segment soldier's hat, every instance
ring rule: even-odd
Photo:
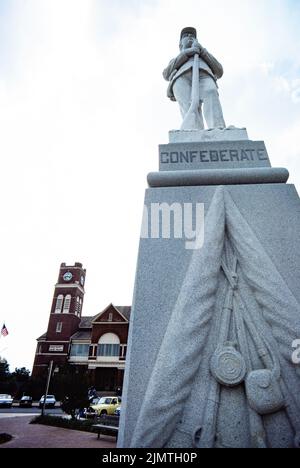
[[[197,39],[197,30],[193,27],[186,27],[181,31],[180,40],[182,39],[184,35],[189,34],[193,34]]]

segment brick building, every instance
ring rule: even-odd
[[[131,307],[109,305],[99,313],[93,316],[82,316],[83,301],[85,292],[84,288],[86,272],[81,263],[77,263],[73,266],[68,266],[63,262],[60,267],[58,279],[54,292],[47,332],[37,339],[37,345],[32,374],[34,377],[43,376],[47,373],[49,362],[53,359],[55,371],[59,371],[60,367],[68,363],[74,366],[84,366],[90,375],[91,383],[99,390],[115,391],[117,387],[122,387],[125,364],[130,313]]]

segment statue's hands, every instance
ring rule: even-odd
[[[201,54],[203,47],[197,42],[195,42],[192,48],[186,50],[185,53],[190,57],[194,56],[196,54],[202,55]]]
[[[200,55],[204,49],[204,47],[197,41],[199,40],[195,40],[193,46],[194,48],[198,49],[199,53]]]
[[[203,50],[204,50],[202,46],[199,44],[197,40],[195,40],[192,47],[187,49],[184,49],[176,59],[174,63],[174,68],[178,69],[190,59],[190,57],[194,57],[195,54],[199,54],[200,57]]]

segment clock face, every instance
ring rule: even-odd
[[[84,276],[81,276],[80,280],[82,287],[84,284]]]
[[[71,281],[71,280],[73,276],[71,272],[66,272],[63,276],[64,281]]]

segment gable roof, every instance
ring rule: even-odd
[[[85,316],[81,317],[81,321],[79,325],[79,329],[91,329],[92,327],[93,322],[105,312],[111,306],[115,308],[117,312],[119,312],[122,317],[127,321],[129,321],[131,310],[131,306],[115,306],[111,303],[103,310],[99,313],[93,316]]]
[[[116,309],[129,321],[131,310],[131,306],[114,306],[115,308]]]
[[[116,312],[120,314],[126,323],[127,322],[129,321],[129,318],[131,307],[127,306],[114,306],[114,304],[110,303],[105,309],[95,316],[92,322],[93,323],[95,323],[101,315],[105,313],[109,308],[113,307],[116,311]]]

